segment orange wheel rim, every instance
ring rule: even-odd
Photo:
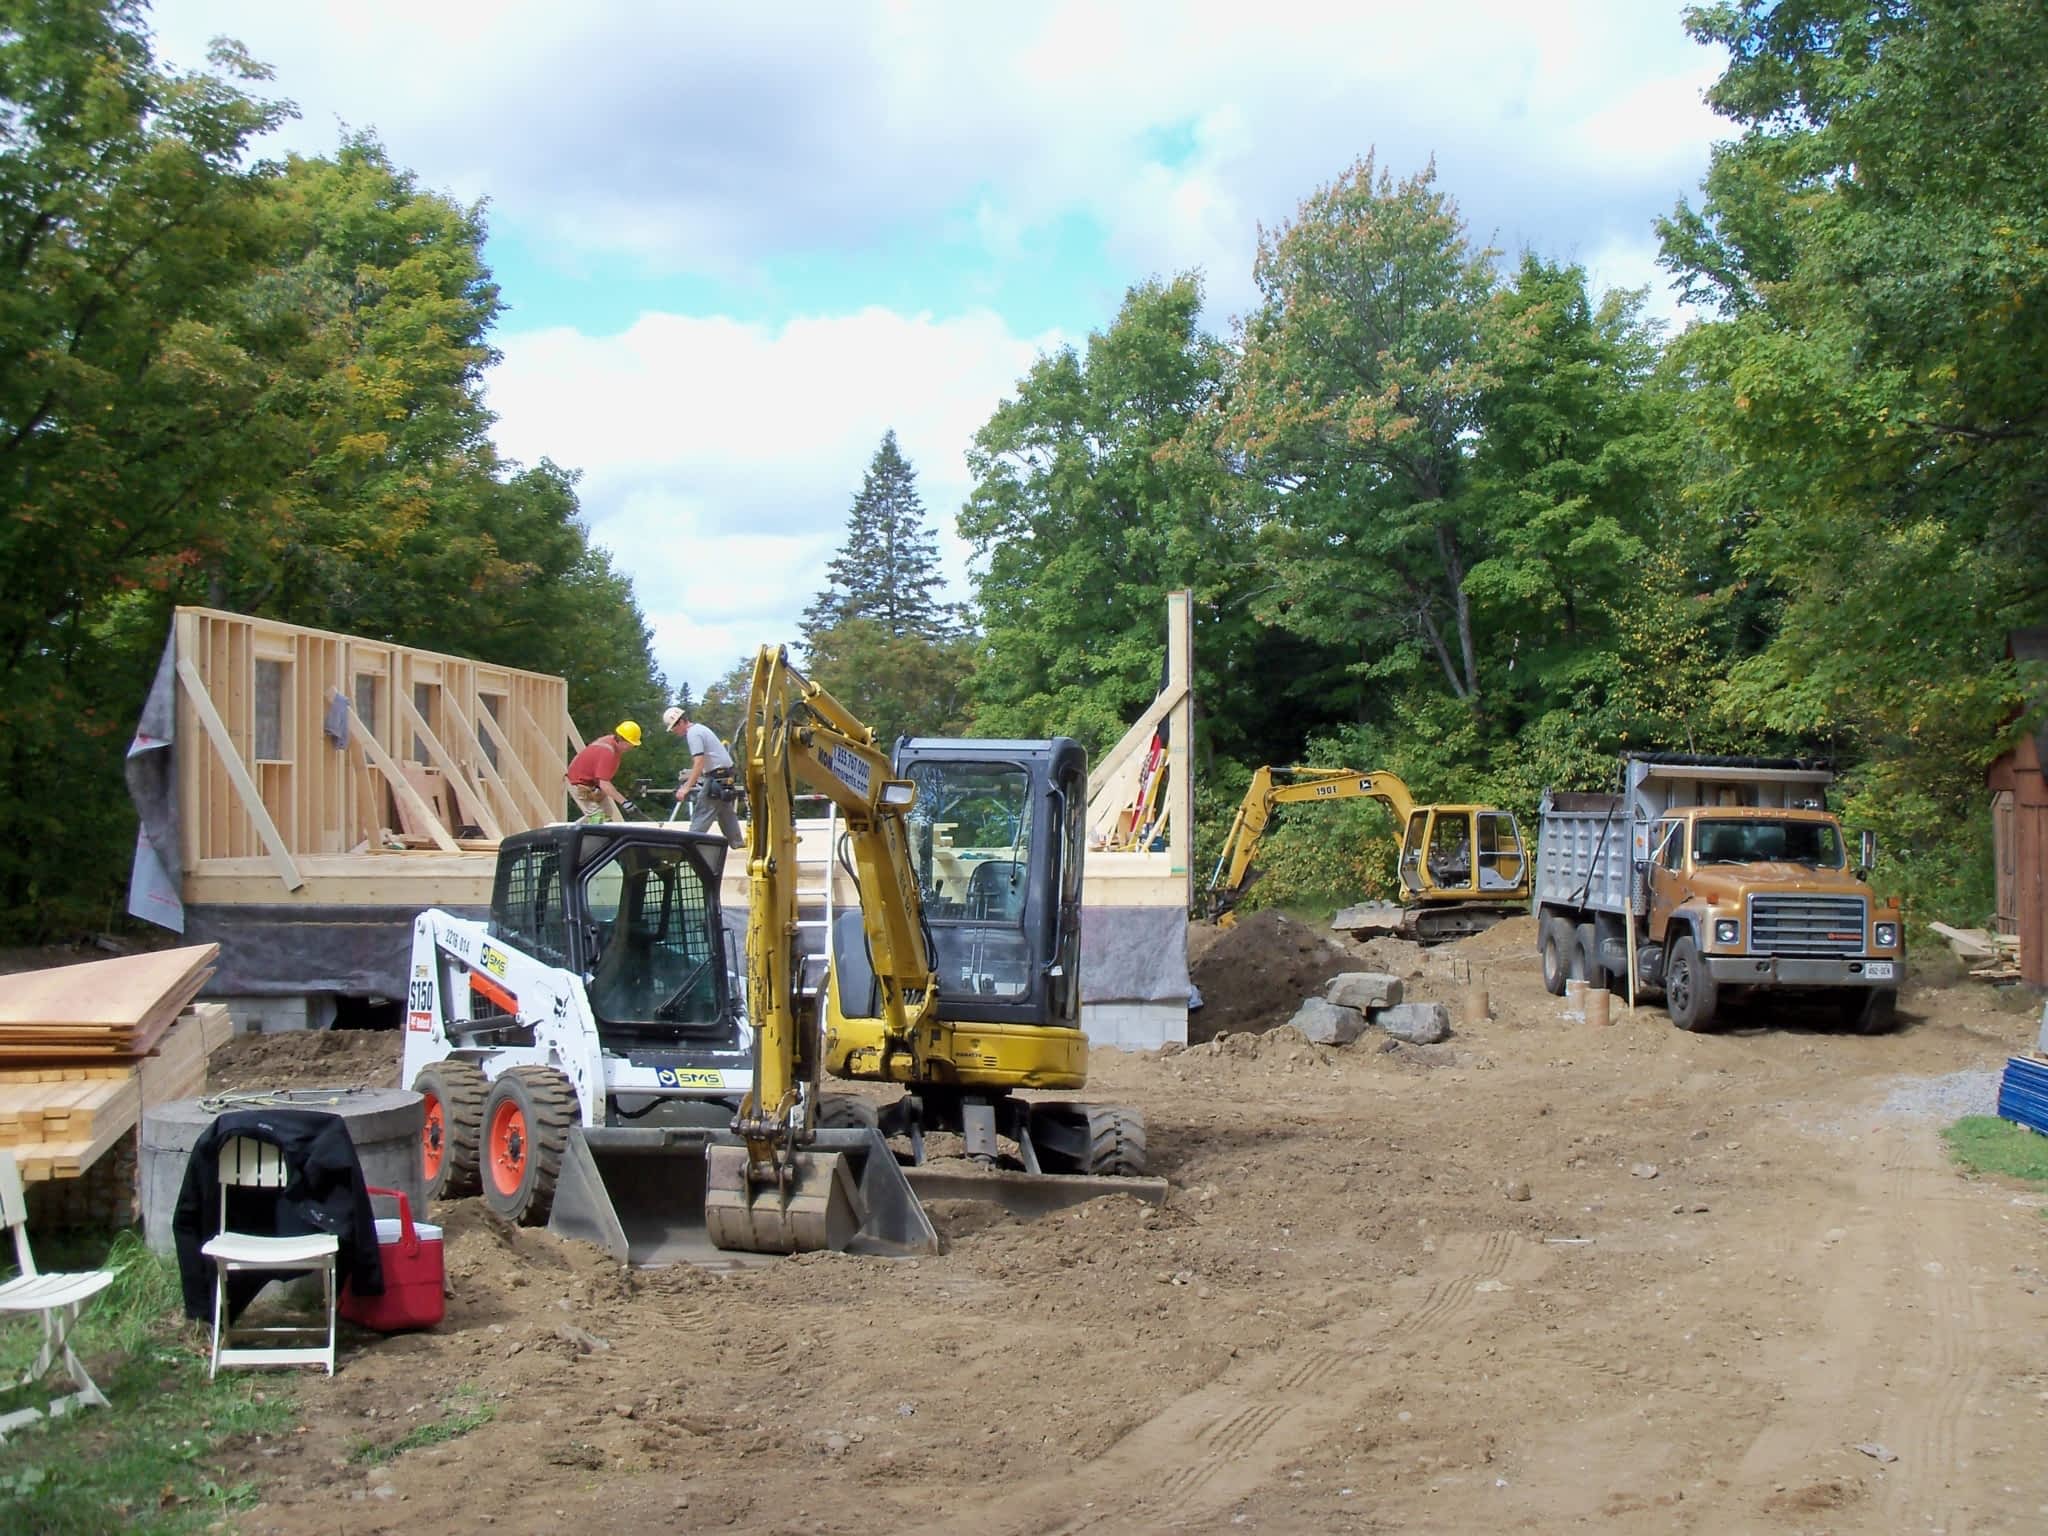
[[[422,1135],[422,1166],[424,1177],[430,1181],[439,1175],[444,1155],[446,1129],[443,1108],[437,1097],[430,1094],[424,1097],[425,1116]]]
[[[528,1152],[528,1132],[525,1114],[517,1103],[507,1099],[499,1103],[492,1117],[488,1138],[491,1175],[496,1192],[508,1197],[516,1194],[521,1186]]]

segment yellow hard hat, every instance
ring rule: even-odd
[[[641,730],[637,723],[631,720],[625,720],[616,727],[614,734],[620,739],[635,747],[641,744]]]

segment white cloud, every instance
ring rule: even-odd
[[[972,435],[1055,335],[1019,337],[985,311],[943,320],[870,308],[849,316],[800,319],[775,328],[650,312],[617,336],[591,336],[563,328],[506,335],[488,386],[503,451],[528,463],[545,456],[583,468],[582,498],[594,534],[631,578],[657,639],[657,658],[673,680],[702,687],[759,644],[796,640],[796,619],[821,586],[855,492],[885,431],[895,430],[958,578],[965,558],[951,525],[970,483],[963,455]]]
[[[1698,99],[1712,59],[1683,36],[1680,0],[1443,1],[1430,7],[1330,3],[1245,8],[1238,0],[1137,0],[1028,7],[961,6],[946,0],[825,0],[772,7],[662,7],[635,0],[433,0],[353,0],[279,6],[275,0],[161,0],[153,14],[164,50],[190,63],[213,32],[235,33],[279,69],[278,88],[307,110],[292,142],[324,150],[339,119],[374,127],[430,184],[492,199],[496,216],[560,251],[622,255],[655,271],[744,279],[765,258],[855,248],[916,222],[973,209],[996,260],[1015,249],[1017,233],[1075,213],[1100,220],[1131,279],[1201,264],[1220,293],[1246,291],[1254,222],[1282,219],[1303,194],[1371,147],[1400,174],[1434,156],[1474,226],[1540,245],[1643,225],[1697,179],[1715,124]],[[1162,159],[1158,142],[1192,128],[1192,153]]]

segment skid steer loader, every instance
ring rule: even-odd
[[[711,1256],[701,1216],[705,1145],[724,1128],[752,1081],[752,1039],[730,975],[739,947],[720,909],[717,890],[728,848],[722,838],[651,823],[558,824],[507,839],[500,848],[489,921],[479,922],[431,909],[415,921],[401,1076],[425,1101],[421,1164],[430,1196],[478,1195],[506,1218],[598,1241],[631,1263],[654,1264]],[[916,1201],[899,1179],[869,1198],[879,1213],[894,1209],[899,1230]]]

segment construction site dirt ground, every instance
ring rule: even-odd
[[[1291,1033],[1231,1035],[1174,1053],[1094,1056],[1091,1093],[1140,1105],[1171,1196],[1163,1210],[1112,1198],[1028,1225],[974,1205],[938,1209],[948,1251],[915,1263],[821,1253],[732,1274],[624,1271],[594,1250],[496,1223],[473,1201],[443,1206],[452,1297],[439,1330],[381,1340],[354,1334],[335,1377],[294,1380],[304,1431],[233,1450],[221,1480],[258,1480],[263,1503],[237,1518],[242,1531],[300,1533],[725,1530],[752,1532],[1497,1531],[2016,1533],[2048,1529],[2048,1195],[1956,1172],[1937,1135],[2011,1052],[2033,1042],[2038,1012],[1967,981],[1908,989],[1897,1034],[1869,1039],[1766,1013],[1693,1037],[1649,1007],[1600,1029],[1569,1018],[1539,986],[1526,918],[1446,950],[1376,944],[1372,959],[1411,971],[1410,994],[1458,1004],[1468,968],[1489,987],[1494,1015],[1435,1047],[1314,1048]],[[1230,975],[1240,1029],[1284,1021],[1299,999],[1301,930],[1264,918],[1198,937],[1197,977]],[[250,1087],[395,1079],[395,1035],[240,1039],[219,1058],[216,1084]]]

